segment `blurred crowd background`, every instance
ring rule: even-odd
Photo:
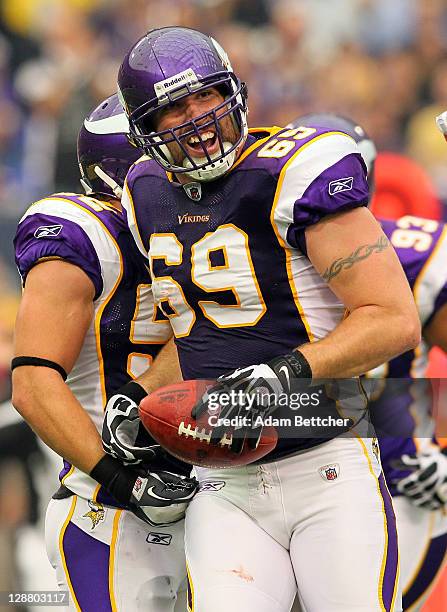
[[[0,253],[9,265],[12,251],[9,239],[17,219],[28,203],[54,191],[72,191],[78,189],[78,174],[74,145],[78,129],[85,114],[101,100],[115,91],[117,70],[123,55],[134,42],[150,28],[175,24],[191,26],[212,34],[228,52],[238,73],[249,85],[250,125],[284,124],[301,113],[329,109],[355,118],[365,127],[381,149],[407,152],[428,171],[441,198],[447,198],[447,150],[434,125],[434,116],[447,107],[447,2],[440,0],[131,0],[0,0],[0,215],[3,226],[0,243]],[[8,276],[8,268],[1,273]]]
[[[417,162],[429,176],[443,208],[441,214],[446,218],[447,188],[447,147],[434,123],[435,116],[447,108],[447,2],[443,0],[0,0],[0,401],[9,398],[9,365],[13,322],[19,294],[19,283],[13,260],[12,238],[19,217],[31,202],[55,191],[79,191],[75,141],[82,119],[99,101],[116,91],[116,75],[123,53],[149,29],[166,25],[186,25],[212,34],[229,54],[236,72],[249,84],[250,125],[284,125],[302,113],[331,110],[354,118],[365,127],[382,151],[402,152]],[[14,417],[0,405],[0,524],[14,526],[38,519],[32,488],[26,498],[19,493],[28,474],[1,469],[2,462],[8,461],[8,444],[16,444],[11,434],[1,437],[2,426]],[[32,447],[24,462],[35,462],[39,449]],[[18,492],[12,504],[2,493],[12,488]]]

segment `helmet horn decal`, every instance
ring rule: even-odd
[[[119,97],[115,94],[102,102],[85,120],[78,135],[78,160],[81,176],[81,183],[87,195],[98,194],[120,199],[125,178],[130,167],[141,155],[141,151],[129,142],[129,124],[120,102]]]

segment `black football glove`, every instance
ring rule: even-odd
[[[437,449],[432,450],[410,455],[403,455],[400,460],[399,469],[406,470],[411,470],[411,474],[397,482],[397,490],[411,501],[414,505],[432,510],[439,509],[447,504],[447,456]]]
[[[144,428],[139,417],[138,406],[147,393],[139,383],[131,381],[118,390],[109,400],[106,407],[102,431],[102,438],[104,450],[109,454],[126,464],[137,464],[143,461],[148,463],[155,457],[158,446],[154,440],[154,445],[144,446],[137,446],[136,441]],[[149,440],[149,436],[144,429],[144,437]]]
[[[109,455],[104,455],[90,473],[91,477],[106,488],[116,501],[124,507],[129,509],[140,518],[151,525],[161,526],[175,522],[183,517],[187,505],[193,497],[197,489],[198,484],[195,479],[181,476],[165,471],[150,471],[146,469],[126,466]]]
[[[290,395],[296,379],[309,379],[309,384],[312,377],[311,369],[306,359],[297,349],[290,354],[275,358],[264,364],[254,365],[238,369],[217,379],[217,384],[209,390],[194,407],[191,416],[196,419],[206,413],[216,414],[212,406],[219,405],[219,397],[221,397],[220,411],[218,415],[218,419],[237,419],[237,424],[230,426],[222,424],[212,428],[211,443],[224,445],[229,442],[226,433],[231,426],[233,430],[230,448],[235,453],[241,452],[246,438],[250,449],[257,448],[262,434],[263,422],[265,418],[273,413],[278,407],[277,401],[282,394]]]

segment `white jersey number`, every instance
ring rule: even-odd
[[[419,252],[423,252],[427,250],[431,247],[433,240],[432,233],[438,229],[439,223],[436,221],[408,215],[399,219],[396,223],[399,229],[395,229],[391,237],[391,242],[395,248],[412,248]]]
[[[133,345],[145,344],[164,344],[169,340],[172,335],[172,330],[169,322],[165,319],[158,317],[158,311],[151,288],[150,284],[141,284],[137,286],[136,299],[136,306],[130,329],[130,340]],[[128,354],[127,369],[130,376],[136,378],[145,372],[152,362],[152,357],[147,354],[136,351]]]
[[[255,273],[249,249],[247,234],[231,223],[220,227],[215,231],[207,234],[193,245],[191,251],[191,278],[193,283],[206,292],[231,291],[234,297],[235,304],[227,305],[211,300],[203,300],[198,303],[204,315],[219,328],[224,328],[256,325],[267,310]],[[153,234],[150,240],[150,263],[153,282],[152,287],[156,301],[164,313],[170,320],[176,337],[183,337],[189,334],[196,318],[194,311],[188,303],[180,286],[171,276],[157,277],[154,273],[154,260],[163,259],[167,265],[181,265],[183,257],[183,247],[173,234]]]

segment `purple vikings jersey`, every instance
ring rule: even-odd
[[[428,346],[423,342],[417,348],[403,354],[371,372],[370,376],[387,379],[385,389],[377,400],[370,405],[372,420],[378,432],[383,467],[388,484],[393,495],[399,494],[396,490],[393,482],[407,474],[393,468],[392,462],[406,453],[414,453],[432,443],[434,432],[434,422],[431,416],[431,401],[430,382],[424,379],[428,363]],[[440,222],[412,216],[406,216],[394,221],[385,220],[381,221],[383,229],[396,251],[403,267],[414,295],[422,326],[427,325],[435,314],[447,301],[447,226]]]
[[[80,354],[67,379],[67,384],[94,422],[100,433],[102,427],[103,410],[109,397],[129,380],[142,374],[172,334],[169,322],[154,304],[146,262],[136,248],[123,215],[105,202],[91,197],[62,193],[46,198],[32,205],[21,219],[14,241],[17,264],[24,284],[29,270],[35,265],[45,260],[60,259],[78,266],[89,276],[95,288],[94,315]],[[64,469],[59,478],[67,488],[85,498],[108,502],[95,481],[65,461]]]
[[[149,257],[155,301],[170,320],[175,336],[184,379],[211,379],[240,367],[261,363],[288,352],[303,343],[323,338],[340,322],[345,309],[306,257],[305,230],[328,215],[367,205],[368,189],[364,164],[354,140],[343,133],[311,128],[251,130],[243,153],[231,170],[223,178],[207,183],[191,183],[183,188],[150,159],[139,160],[129,172],[123,200],[131,230],[141,252]]]

